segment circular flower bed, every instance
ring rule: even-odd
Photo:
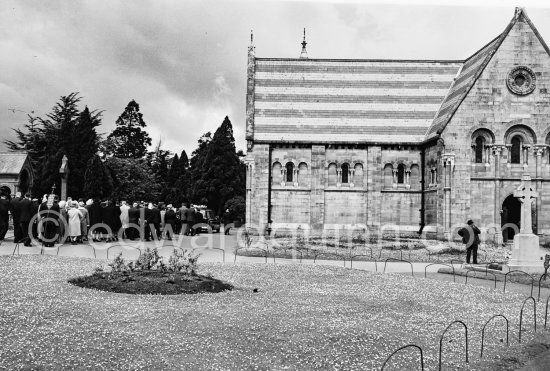
[[[76,286],[120,293],[154,295],[191,294],[205,292],[215,293],[233,289],[231,285],[208,276],[197,274],[197,263],[199,255],[195,255],[185,250],[181,251],[175,250],[167,265],[156,248],[145,250],[136,261],[125,262],[120,253],[109,265],[112,269],[106,273],[101,267],[96,267],[95,273],[89,276],[72,278],[67,281]]]
[[[117,274],[98,272],[90,276],[79,277],[70,279],[70,283],[80,287],[89,288],[119,293],[136,294],[170,295],[179,294],[191,294],[205,292],[210,292],[215,293],[233,289],[231,285],[211,277],[199,275],[190,276],[182,273],[165,273],[157,271],[137,271],[137,272]]]

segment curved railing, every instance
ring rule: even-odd
[[[383,371],[386,365],[393,356],[400,351],[410,347],[418,349],[420,353],[420,357],[421,369],[423,371],[424,369],[424,362],[423,351],[421,347],[414,344],[408,344],[396,350],[386,359],[381,368],[381,371]]]
[[[499,317],[503,318],[506,322],[506,341],[507,347],[509,344],[509,321],[505,316],[501,314],[497,314],[497,315],[492,316],[484,325],[482,329],[481,348],[481,353],[480,358],[484,357],[483,356],[484,345],[485,333],[486,326],[494,319]]]
[[[465,330],[465,360],[467,364],[468,362],[468,330],[467,326],[463,321],[459,320],[454,320],[456,321],[451,322],[445,329],[440,336],[439,358],[439,370],[443,369],[442,368],[442,359],[443,339],[445,334],[453,324],[457,323],[462,324]]]

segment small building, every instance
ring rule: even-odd
[[[550,237],[550,50],[523,9],[518,8],[506,29],[474,54],[463,60],[356,60],[307,58],[305,38],[300,58],[256,58],[254,45],[250,45],[248,57],[246,121],[247,157],[247,222],[261,229],[269,227],[276,231],[283,229],[309,228],[320,231],[360,227],[382,235],[385,228],[398,228],[409,233],[424,233],[439,238],[456,236],[456,228],[471,218],[498,241],[511,239],[513,233],[508,226],[519,224],[521,218],[519,202],[512,194],[521,183],[522,175],[530,175],[540,196],[534,202],[532,221],[537,234]]]
[[[0,191],[13,195],[17,192],[21,192],[23,194],[27,192],[31,192],[34,179],[34,172],[28,153],[24,152],[0,152]]]

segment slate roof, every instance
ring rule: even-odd
[[[408,61],[364,60],[278,59],[257,58],[255,64],[254,140],[267,142],[380,143],[414,143],[423,141],[426,133],[432,122],[461,65],[462,61]]]
[[[0,152],[0,175],[18,175],[21,171],[24,164],[27,158],[27,153],[23,152]]]
[[[370,143],[383,144],[417,144],[434,137],[442,132],[515,23],[521,18],[529,24],[545,48],[550,51],[523,9],[517,7],[513,19],[502,33],[465,61],[350,60],[256,58],[254,76],[254,141],[263,142]]]

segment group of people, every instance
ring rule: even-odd
[[[29,194],[22,195],[17,193],[12,200],[6,195],[0,195],[0,241],[4,239],[8,228],[10,214],[12,215],[14,230],[14,242],[31,246],[32,237],[40,241],[48,248],[57,243],[69,242],[76,244],[87,241],[91,238],[95,242],[103,241],[107,242],[118,241],[119,237],[131,240],[140,239],[147,241],[158,239],[173,239],[177,234],[192,235],[199,233],[206,220],[198,207],[192,207],[189,203],[183,204],[179,208],[169,205],[140,202],[133,202],[130,206],[125,200],[119,203],[109,200],[102,200],[97,199],[61,200],[55,195],[44,195],[41,202],[37,199],[31,199]]]

